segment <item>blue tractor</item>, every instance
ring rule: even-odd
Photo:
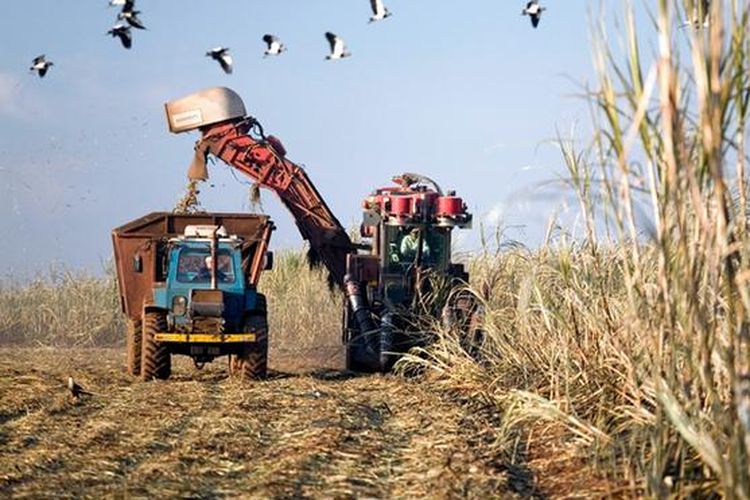
[[[268,331],[266,298],[257,288],[261,272],[271,268],[273,255],[267,250],[273,225],[267,216],[248,214],[209,214],[179,215],[164,213],[153,213],[115,229],[113,235],[118,281],[123,311],[128,318],[127,347],[128,372],[145,380],[170,378],[171,370],[171,356],[176,354],[190,356],[198,368],[220,356],[228,355],[230,371],[244,379],[263,379],[267,372]]]

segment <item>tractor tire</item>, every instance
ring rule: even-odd
[[[245,320],[245,325],[244,330],[248,331],[252,330],[256,332],[256,342],[244,345],[240,353],[234,357],[232,371],[243,380],[261,380],[267,378],[268,338],[268,332],[267,319],[265,315],[254,313]]]
[[[256,305],[253,311],[245,319],[243,331],[256,331],[256,339],[254,343],[245,345],[238,355],[230,356],[230,372],[244,380],[261,380],[267,378],[268,337],[267,301],[265,295],[258,293],[256,297]]]
[[[127,359],[127,371],[129,375],[134,376],[140,375],[141,371],[142,332],[142,319],[136,320],[127,320],[127,335],[126,339]]]
[[[143,317],[142,338],[141,365],[141,380],[148,381],[155,379],[160,379],[164,380],[169,378],[171,374],[171,356],[167,347],[154,339],[154,334],[166,331],[167,327],[165,314],[161,312],[146,312]]]

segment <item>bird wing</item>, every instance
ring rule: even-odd
[[[219,56],[218,60],[221,66],[225,73],[230,74],[232,73],[232,65],[233,61],[231,56],[225,52],[224,52]]]
[[[262,39],[268,46],[270,50],[271,45],[273,42],[275,37],[273,35],[269,34],[265,34],[262,38]]]
[[[331,52],[332,53],[334,52],[335,48],[338,38],[336,35],[331,32],[327,32],[326,31],[325,36],[329,43]]]
[[[370,3],[372,11],[374,16],[382,16],[382,15],[384,11],[384,6],[382,0],[370,0]]]
[[[538,14],[530,16],[531,20],[531,22],[533,27],[536,28],[538,25],[540,21],[540,15]]]
[[[122,44],[126,49],[130,49],[132,45],[132,36],[129,27],[123,27],[115,31],[115,33],[120,39]]]
[[[43,54],[38,56],[33,59],[32,65],[36,65],[40,63],[45,61],[45,55]]]
[[[44,77],[48,70],[48,65],[47,67],[46,65],[39,68],[38,73],[40,77]]]
[[[121,12],[125,13],[126,12],[130,12],[134,10],[135,6],[135,0],[125,0],[124,4],[122,8]]]
[[[137,16],[138,12],[134,11],[131,15],[127,16],[127,22],[132,26],[138,29],[142,29],[144,30],[146,29],[145,24],[144,26],[142,22]]]

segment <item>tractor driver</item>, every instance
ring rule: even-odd
[[[403,260],[408,262],[412,262],[416,259],[419,242],[420,230],[418,227],[414,227],[403,237],[400,243],[399,251]],[[422,240],[422,258],[428,259],[430,255],[430,249],[425,237]]]
[[[232,280],[229,274],[229,266],[231,259],[228,255],[219,255],[217,261],[218,263],[216,271],[216,277],[218,282],[227,282]],[[204,260],[204,266],[201,267],[193,280],[195,282],[209,281],[211,278],[211,269],[213,260],[211,255],[207,255]]]

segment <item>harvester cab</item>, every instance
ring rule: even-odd
[[[199,366],[220,356],[230,355],[230,370],[248,379],[262,378],[266,375],[268,338],[266,299],[257,289],[261,272],[270,268],[273,256],[267,249],[273,225],[266,216],[246,214],[215,214],[181,215],[154,213],[129,223],[113,231],[118,278],[124,312],[128,317],[128,371],[147,380],[168,378],[171,372],[171,354],[188,355]]]
[[[396,186],[377,189],[364,200],[361,233],[365,247],[370,249],[369,253],[349,255],[347,266],[347,303],[345,307],[343,336],[347,347],[347,365],[358,371],[388,371],[397,359],[396,355],[423,342],[414,331],[414,319],[420,314],[431,316],[443,316],[452,312],[444,307],[447,296],[461,284],[469,281],[463,265],[451,262],[453,228],[471,228],[472,217],[462,199],[451,191],[445,192],[432,180],[420,174],[406,173],[392,179]]]

